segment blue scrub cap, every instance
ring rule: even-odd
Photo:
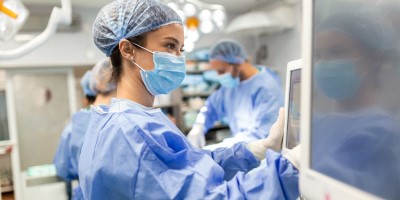
[[[164,26],[174,23],[182,24],[182,21],[178,14],[171,8],[166,5],[155,0],[115,0],[101,9],[95,20],[93,27],[93,35],[96,46],[104,53],[108,56],[110,56],[115,47],[119,44],[120,40],[137,36],[157,29]]]
[[[96,93],[98,94],[101,93],[107,93],[115,90],[116,88],[116,84],[112,83],[111,79],[112,71],[112,66],[109,58],[105,58],[97,63],[93,68],[91,71],[92,71],[92,78],[90,84],[90,89]]]
[[[358,40],[362,44],[367,47],[377,50],[384,50],[392,47],[393,39],[393,27],[389,24],[377,13],[373,9],[367,8],[361,8],[354,10],[354,9],[350,11],[348,10],[333,15],[321,23],[316,27],[317,32],[325,30],[333,30],[340,31],[345,33],[354,39]]]
[[[210,58],[211,60],[215,59],[216,60],[220,60],[228,63],[235,64],[240,64],[244,63],[247,57],[247,54],[244,49],[242,45],[236,41],[230,39],[226,39],[219,42],[213,47],[211,51]]]
[[[88,70],[83,76],[81,79],[80,83],[82,88],[85,95],[90,96],[96,96],[96,93],[93,89],[92,91],[91,85],[90,87],[93,78],[93,74],[91,70]]]

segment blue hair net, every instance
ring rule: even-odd
[[[81,79],[80,83],[85,95],[90,96],[96,96],[96,92],[92,90],[91,85],[90,87],[93,78],[93,74],[91,70],[88,70],[83,76]]]
[[[112,83],[111,79],[112,71],[112,66],[109,58],[105,58],[97,63],[93,68],[92,70],[91,70],[93,74],[92,77],[90,84],[90,89],[96,93],[98,94],[101,93],[107,93],[115,90],[116,88],[116,84]]]
[[[182,21],[178,14],[171,8],[155,0],[115,0],[101,9],[95,20],[93,27],[93,33],[94,41],[97,47],[108,56],[110,56],[115,47],[119,44],[120,40],[134,37],[173,23],[177,23],[182,24]]]
[[[214,59],[223,61],[229,63],[235,64],[239,64],[244,63],[247,57],[247,54],[241,44],[235,41],[230,39],[226,39],[219,42],[213,47],[211,51],[210,58],[212,60]]]
[[[363,8],[348,10],[335,14],[325,20],[316,27],[317,32],[327,30],[333,30],[340,31],[347,34],[350,37],[359,41],[363,46],[371,48],[377,50],[384,50],[392,47],[393,41],[393,27],[389,25],[381,15],[374,10],[367,7]]]

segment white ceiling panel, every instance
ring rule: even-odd
[[[265,5],[265,4],[273,1],[275,0],[201,0],[205,3],[218,4],[223,5],[225,6],[228,13],[239,13],[246,12],[255,8],[256,8],[261,5]],[[112,1],[110,0],[72,0],[73,5],[76,6],[88,7],[99,8],[105,5],[110,2]],[[36,5],[60,5],[60,0],[22,0],[25,4]]]

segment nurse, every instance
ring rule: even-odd
[[[238,142],[245,141],[252,141],[263,138],[267,136],[272,125],[275,121],[278,115],[279,108],[283,106],[283,95],[281,86],[276,74],[266,67],[256,67],[249,62],[247,54],[242,45],[236,41],[230,39],[226,39],[217,43],[212,49],[210,55],[210,65],[219,75],[216,79],[219,81],[222,87],[209,97],[197,117],[196,122],[188,135],[189,140],[195,147],[204,147],[205,143],[205,135],[209,129],[213,127],[215,122],[224,118],[227,119],[233,138],[226,139],[222,143],[215,146],[213,148],[220,146],[230,146]]]
[[[166,5],[154,0],[116,0],[107,5],[99,12],[93,27],[94,42],[101,51],[111,58],[113,69],[112,75],[118,86],[116,98],[112,99],[109,107],[93,107],[92,116],[84,141],[79,162],[79,171],[80,185],[85,199],[234,199],[243,198],[244,193],[242,189],[252,185],[241,184],[241,180],[226,182],[239,171],[247,172],[259,165],[261,160],[266,157],[272,162],[261,171],[269,175],[263,180],[277,183],[258,191],[260,195],[267,194],[273,198],[279,199],[298,195],[297,178],[298,172],[288,159],[275,152],[280,152],[284,117],[282,108],[278,120],[272,128],[268,137],[249,143],[239,143],[229,148],[221,148],[214,151],[206,151],[193,147],[175,125],[158,109],[152,108],[155,95],[168,93],[178,87],[185,77],[185,59],[183,55],[183,43],[184,39],[182,21],[178,14]],[[293,179],[284,179],[289,174]]]
[[[81,79],[80,84],[84,93],[84,97],[82,100],[83,108],[89,108],[94,102],[96,98],[96,94],[90,87],[90,81],[92,77],[92,73],[89,71],[85,73]]]
[[[78,163],[84,136],[90,120],[91,113],[89,108],[84,108],[73,115],[71,121],[65,129],[62,135],[59,146],[54,159],[54,163],[56,167],[57,175],[67,181],[78,180]],[[115,91],[116,87],[115,84],[110,83],[111,73],[111,64],[109,59],[106,58],[96,64],[92,70],[86,72],[81,81],[81,85],[87,96],[92,96],[95,100],[91,106],[95,106],[108,105],[110,101],[111,97],[115,96]],[[72,199],[83,199],[83,197],[78,187],[74,189]]]

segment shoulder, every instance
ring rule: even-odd
[[[70,137],[68,136],[71,134],[72,128],[72,124],[70,121],[64,128],[62,132],[62,138]]]
[[[178,152],[182,151],[190,147],[185,137],[175,125],[160,111],[153,110],[154,112],[132,110],[120,113],[116,116],[115,116],[121,129],[126,134],[132,138],[136,138],[141,140],[160,157],[167,156],[171,156]]]
[[[82,110],[80,111],[79,111],[73,114],[72,118],[72,122],[73,124],[78,123],[88,122],[90,119],[91,114],[90,110]]]

